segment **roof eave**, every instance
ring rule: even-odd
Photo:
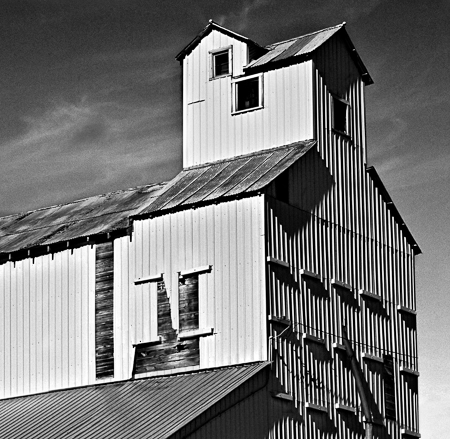
[[[357,67],[361,75],[362,79],[366,86],[374,83],[374,82],[367,69],[361,58],[358,53],[351,39],[344,26],[338,31],[343,33],[344,39],[350,51],[351,56]]]
[[[375,168],[372,166],[365,168],[374,182],[386,204],[388,208],[391,212],[398,224],[400,228],[403,232],[406,238],[411,245],[416,256],[422,253],[422,251],[413,236],[403,219],[401,215],[388,192],[379,175]]]
[[[346,22],[329,29],[336,29],[335,33],[331,35],[318,46],[311,51],[279,60],[266,63],[267,64],[253,66],[251,65],[244,67],[244,71],[254,73],[276,69],[300,63],[310,59],[314,53],[328,41],[336,35],[342,33],[343,38],[350,52],[350,55],[355,63],[361,75],[363,82],[367,85],[373,84],[373,80],[351,40],[345,28]],[[324,30],[315,32],[313,34],[325,31]],[[310,33],[304,36],[312,35]]]

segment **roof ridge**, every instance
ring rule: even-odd
[[[316,34],[327,31],[333,29],[339,28],[343,28],[346,24],[346,22],[345,21],[340,24],[322,29],[295,37],[285,40],[278,42],[272,43],[265,46],[264,47],[269,50],[271,50],[275,47],[281,44],[286,43],[310,36]]]

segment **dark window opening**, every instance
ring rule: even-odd
[[[280,201],[287,203],[289,203],[289,174],[288,170],[286,170],[276,178],[275,183],[275,192],[276,198]]]
[[[344,102],[337,98],[333,98],[333,128],[343,133],[347,133],[347,111],[348,105]]]
[[[236,83],[236,111],[239,111],[254,108],[260,106],[259,87],[259,77],[241,81]]]
[[[213,77],[217,77],[227,75],[230,73],[229,62],[229,52],[227,49],[226,51],[213,54],[213,67],[214,71],[213,73]]]
[[[384,369],[383,373],[384,383],[385,409],[385,416],[387,419],[396,420],[395,394],[395,381],[394,374],[393,359],[392,355],[385,354],[383,355],[384,363]]]

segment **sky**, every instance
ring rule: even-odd
[[[423,2],[407,0],[317,0],[179,1],[161,2],[142,0],[0,0],[0,161],[1,215],[30,210],[115,190],[168,180],[181,170],[181,69],[174,56],[212,19],[222,25],[265,45],[345,22],[347,31],[375,82],[366,89],[368,163],[376,168],[395,203],[423,252],[417,259],[418,332],[420,381],[419,394],[422,439],[446,438],[450,427],[450,381],[447,369],[450,358],[450,299],[448,281],[450,270],[450,147],[450,89],[448,75],[450,68],[450,1]]]

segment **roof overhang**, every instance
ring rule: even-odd
[[[346,22],[338,25],[285,41],[266,46],[267,53],[249,63],[244,69],[248,73],[252,73],[285,67],[303,62],[311,58],[314,52],[316,51],[329,40],[337,35],[341,36],[365,84],[370,85],[373,81],[367,69],[356,50],[345,28]]]
[[[389,209],[400,228],[404,234],[407,240],[413,248],[414,254],[418,255],[422,253],[421,249],[408,228],[388,192],[375,168],[372,166],[366,168],[366,170],[377,188],[381,196],[385,202],[388,209]]]

